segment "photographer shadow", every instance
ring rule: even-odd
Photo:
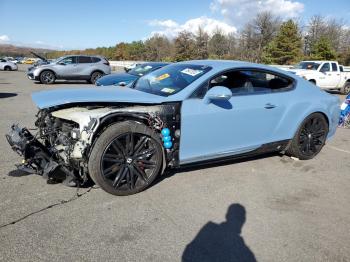
[[[233,261],[246,262],[252,262],[256,261],[254,254],[245,243],[241,235],[241,230],[246,219],[246,212],[244,207],[239,204],[232,204],[228,209],[226,216],[226,221],[220,224],[209,222],[203,227],[191,243],[187,245],[183,253],[182,258],[183,262],[192,262],[219,261],[229,262]]]

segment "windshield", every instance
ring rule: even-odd
[[[154,70],[154,67],[152,65],[146,64],[141,64],[143,65],[138,65],[134,68],[129,71],[128,73],[136,76],[142,76]]]
[[[293,67],[296,69],[304,69],[313,70],[317,70],[320,65],[320,63],[312,62],[301,62]]]
[[[165,96],[169,96],[179,92],[185,88],[194,81],[209,71],[212,67],[198,65],[182,64],[174,64],[160,69],[153,72],[142,77],[135,83],[133,87],[134,89],[158,95]]]

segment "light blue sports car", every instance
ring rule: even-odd
[[[33,136],[28,129],[13,125],[7,137],[12,148],[24,157],[24,163],[20,168],[29,172],[42,174],[50,183],[61,182],[70,185],[82,184],[91,179],[107,192],[117,195],[128,195],[142,191],[152,183],[157,176],[163,173],[165,169],[254,155],[269,152],[282,152],[303,160],[310,159],[318,154],[327,140],[335,134],[339,116],[339,99],[321,90],[316,86],[297,76],[268,66],[236,61],[217,61],[201,60],[171,64],[140,78],[128,88],[88,88],[46,91],[35,93],[31,96],[39,109],[38,118],[35,124],[39,132]]]

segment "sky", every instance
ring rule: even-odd
[[[221,0],[113,0],[0,0],[0,44],[9,44],[56,49],[75,49],[94,48],[100,46],[112,46],[120,42],[130,42],[136,40],[144,40],[157,33],[163,34],[169,37],[174,37],[178,31],[185,30],[195,32],[200,26],[210,34],[218,27],[226,34],[239,32],[243,25],[257,13],[263,11],[269,11],[284,18],[295,18],[305,24],[312,15],[321,15],[331,19],[341,19],[346,26],[350,26],[350,0]]]

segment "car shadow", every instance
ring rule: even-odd
[[[95,85],[91,84],[84,80],[72,81],[63,81],[65,80],[61,81],[57,80],[54,84],[51,84],[47,86],[52,86],[64,84],[69,84],[88,85],[94,86]],[[44,85],[37,81],[33,82],[36,84]]]
[[[242,228],[246,220],[246,210],[241,204],[235,203],[230,205],[227,211],[225,222],[218,224],[213,222],[209,222],[203,226],[196,236],[186,247],[182,255],[182,262],[188,262],[225,261],[229,262],[233,261],[242,262],[252,262],[256,261],[255,255],[245,243],[243,238],[241,235]]]
[[[17,170],[13,170],[8,173],[8,176],[13,177],[20,177],[32,175],[31,173],[25,172],[26,171],[15,169]]]
[[[2,98],[6,98],[13,97],[19,95],[16,93],[0,93],[0,100]]]
[[[273,153],[268,153],[262,154],[255,156],[227,159],[222,160],[220,159],[216,160],[205,163],[201,162],[201,163],[182,166],[178,168],[166,169],[163,174],[157,177],[154,182],[152,186],[154,186],[159,183],[166,179],[167,179],[179,173],[195,171],[201,169],[201,170],[216,167],[230,165],[239,163],[244,162],[256,160],[280,155],[280,153],[278,152],[271,152]]]

